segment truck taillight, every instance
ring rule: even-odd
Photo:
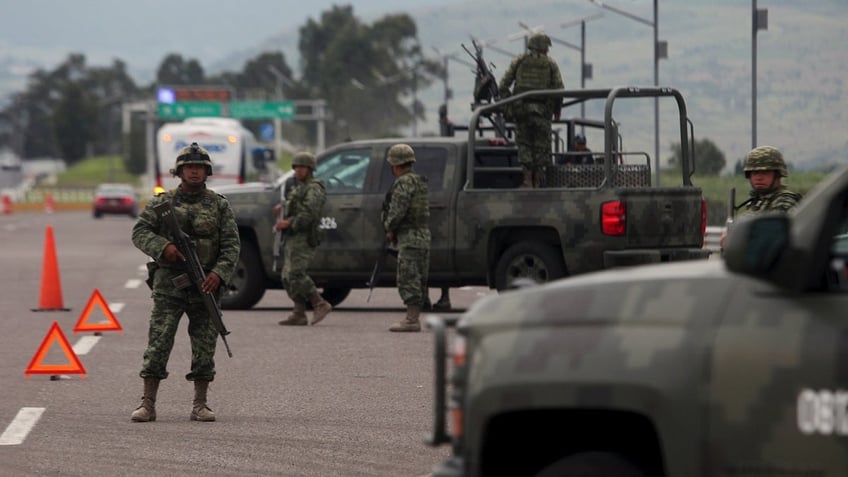
[[[626,207],[623,201],[618,200],[603,203],[601,210],[602,214],[601,221],[603,234],[607,235],[618,236],[624,235],[626,228]]]
[[[452,345],[453,383],[453,390],[449,405],[449,409],[450,423],[449,432],[455,442],[461,439],[464,433],[463,423],[464,417],[464,410],[463,406],[465,382],[464,381],[467,377],[467,363],[466,359],[467,355],[466,338],[457,333],[452,341]]]
[[[706,232],[707,222],[707,205],[705,199],[702,198],[701,203],[701,228],[702,236],[704,236]]]

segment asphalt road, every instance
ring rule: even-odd
[[[0,393],[0,475],[120,476],[127,475],[423,476],[448,455],[448,447],[432,448],[422,443],[432,428],[432,333],[390,334],[386,328],[404,314],[395,289],[376,289],[370,303],[366,303],[367,291],[356,291],[316,327],[280,327],[276,322],[289,313],[291,303],[282,291],[272,289],[252,311],[225,311],[224,321],[231,332],[227,339],[235,357],[229,359],[219,343],[216,380],[210,386],[210,407],[217,413],[217,423],[201,423],[189,421],[193,389],[183,376],[188,372],[190,353],[184,318],[169,364],[170,378],[161,383],[155,423],[132,423],[129,416],[139,403],[143,384],[138,375],[144,350],[151,299],[144,283],[146,257],[129,242],[133,220],[127,217],[92,218],[89,212],[28,212],[0,216],[0,264]],[[86,375],[68,374],[55,381],[43,374],[24,375],[55,321],[85,367]],[[91,332],[73,333],[94,290],[100,292],[123,331],[104,331],[98,338]],[[44,286],[45,243],[49,226],[53,232],[61,292],[53,293],[69,311],[38,311]],[[452,302],[459,312],[490,291],[484,288],[452,289]],[[68,364],[60,343],[54,342],[40,362],[45,365]],[[108,322],[106,313],[96,305],[84,323]],[[431,298],[438,299],[438,290],[432,289]]]

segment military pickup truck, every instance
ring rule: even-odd
[[[351,289],[366,287],[385,236],[380,220],[381,204],[394,178],[385,159],[388,148],[399,142],[409,143],[416,152],[415,170],[428,178],[432,239],[429,283],[431,287],[486,286],[500,290],[508,288],[514,279],[525,277],[541,282],[617,266],[705,258],[711,253],[702,248],[706,223],[705,205],[701,190],[690,182],[695,164],[690,147],[693,143],[684,100],[678,91],[670,88],[619,88],[599,90],[546,90],[526,93],[476,108],[464,137],[426,137],[362,140],[342,143],[318,154],[315,176],[325,184],[327,198],[320,227],[326,232],[309,271],[325,298],[335,306],[346,298]],[[499,137],[481,125],[501,107],[528,96],[561,95],[567,108],[592,99],[606,105],[605,119],[599,123],[606,144],[590,164],[575,164],[562,139],[554,141],[554,151],[542,189],[521,189],[522,173],[517,158],[517,148],[508,131]],[[248,309],[258,302],[267,288],[281,288],[279,272],[273,265],[272,206],[279,202],[284,177],[272,184],[255,183],[215,189],[229,197],[241,235],[241,255],[237,270],[221,302],[224,308]],[[625,150],[612,113],[614,104],[648,98],[676,103],[679,113],[676,124],[683,153],[678,184],[657,187],[648,153]],[[378,286],[395,286],[395,261],[390,259],[378,277]],[[578,121],[561,122],[556,137],[572,137]]]
[[[450,328],[450,320],[428,316],[435,340],[435,420],[431,444],[451,444],[453,456],[434,470],[433,477],[484,476],[617,476],[621,477],[784,476],[848,476],[848,180],[847,168],[824,179],[789,215],[775,212],[744,216],[733,224],[721,258],[603,271],[488,297],[476,303]]]

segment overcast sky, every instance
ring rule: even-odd
[[[18,57],[25,50],[25,57],[39,64],[60,62],[70,53],[82,52],[90,64],[109,64],[113,58],[120,58],[134,68],[153,68],[169,53],[177,52],[199,60],[204,65],[211,64],[230,53],[252,47],[276,33],[301,26],[310,17],[316,19],[333,5],[353,5],[354,14],[366,20],[392,12],[413,10],[458,2],[447,0],[371,0],[363,1],[299,0],[248,0],[219,2],[203,0],[0,0],[0,61],[7,61],[11,55]]]

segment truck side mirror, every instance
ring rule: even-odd
[[[790,220],[786,214],[777,212],[744,216],[735,223],[728,234],[723,254],[727,267],[732,271],[752,276],[763,277],[767,276],[776,269],[776,265],[781,257],[790,247]],[[777,277],[773,277],[775,282],[783,282]]]

